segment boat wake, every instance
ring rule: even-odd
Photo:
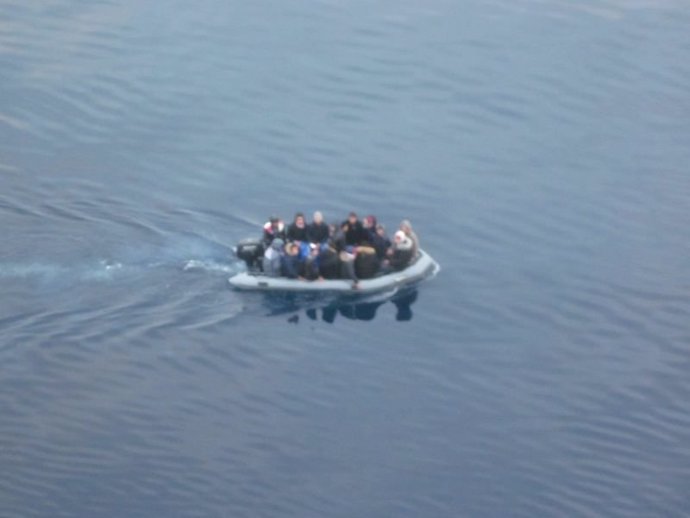
[[[129,275],[141,275],[151,271],[176,270],[182,272],[198,272],[224,275],[236,273],[243,270],[243,264],[229,259],[225,261],[209,258],[193,258],[179,261],[162,261],[130,262],[108,259],[102,259],[88,262],[59,264],[59,263],[36,262],[22,263],[14,262],[0,263],[0,279],[9,280],[13,279],[27,281],[31,280],[42,281],[60,280],[95,281],[113,281]]]
[[[236,261],[234,262],[220,262],[215,260],[203,259],[188,259],[183,265],[182,270],[186,272],[218,272],[226,274],[234,274],[243,270],[242,264]]]

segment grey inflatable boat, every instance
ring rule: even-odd
[[[244,272],[236,274],[228,279],[229,284],[237,290],[256,291],[322,292],[335,292],[357,294],[368,294],[387,291],[416,283],[426,278],[435,276],[440,270],[440,266],[422,249],[415,261],[403,270],[372,278],[360,280],[355,289],[351,280],[321,280],[309,281],[279,277],[272,277],[253,272]]]

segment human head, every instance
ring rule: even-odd
[[[287,251],[289,255],[293,256],[299,254],[299,245],[293,242],[287,244]]]
[[[376,226],[376,230],[377,234],[381,236],[385,235],[385,229],[384,225],[380,224],[377,224]]]
[[[368,215],[370,216],[365,217],[363,221],[363,226],[366,228],[375,228],[376,226],[376,217],[372,215]]]
[[[412,246],[412,242],[405,234],[401,229],[394,234],[395,247],[400,250],[409,250]]]
[[[280,250],[284,245],[284,244],[283,240],[279,238],[275,238],[271,243],[271,248],[273,248],[275,250]]]
[[[280,219],[279,217],[275,215],[271,215],[269,219],[270,223],[272,228],[276,229],[278,228],[280,223]]]
[[[314,223],[319,224],[323,222],[323,216],[321,212],[320,211],[316,211],[313,215],[313,219]]]
[[[354,212],[350,212],[348,216],[348,219],[349,223],[353,224],[357,222],[358,218],[356,213]]]
[[[297,212],[299,213],[296,213],[294,218],[294,222],[299,228],[304,227],[305,223],[304,219],[304,215],[302,212]]]

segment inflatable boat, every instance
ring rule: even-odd
[[[360,279],[355,288],[352,280],[346,279],[309,281],[282,277],[270,277],[256,271],[249,271],[236,274],[228,279],[229,284],[237,290],[258,291],[342,293],[359,294],[369,294],[387,291],[414,284],[424,279],[435,276],[440,271],[440,267],[431,256],[420,249],[417,258],[405,269],[368,279]]]

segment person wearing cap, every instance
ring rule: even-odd
[[[263,226],[263,234],[262,241],[265,249],[268,249],[275,238],[279,238],[285,241],[285,226],[283,222],[279,217],[272,215],[269,220]]]
[[[280,238],[275,238],[271,243],[264,253],[262,265],[264,274],[273,277],[277,277],[281,275],[281,260],[283,253],[284,241]]]
[[[412,258],[416,258],[418,254],[419,250],[419,240],[416,234],[413,230],[412,226],[409,220],[406,219],[401,222],[399,229],[404,232],[407,237],[411,240],[412,244]]]
[[[316,210],[313,215],[312,223],[309,224],[307,228],[307,238],[310,243],[314,243],[320,245],[326,243],[329,237],[329,226],[324,221],[322,213]]]

